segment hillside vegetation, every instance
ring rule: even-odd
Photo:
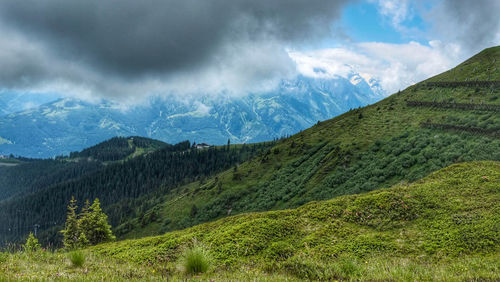
[[[122,160],[166,147],[172,147],[172,145],[156,140],[136,136],[134,137],[116,137],[98,144],[89,148],[85,149],[80,152],[74,152],[70,154],[70,158],[74,159],[79,158],[90,158],[105,162],[110,161],[117,161]]]
[[[193,149],[189,141],[172,145],[145,138],[132,137],[130,138],[114,138],[78,153],[72,153],[70,157],[60,157],[54,160],[36,160],[26,159],[24,163],[14,167],[0,167],[0,245],[21,240],[37,226],[40,238],[44,245],[57,245],[61,243],[59,231],[65,219],[67,204],[73,195],[80,203],[97,198],[101,200],[104,209],[110,218],[110,223],[115,226],[129,219],[144,214],[154,202],[145,202],[144,198],[153,199],[171,189],[227,169],[256,155],[275,144],[270,142],[246,145],[231,145],[207,148],[203,150]],[[154,215],[148,214],[144,222],[155,220]]]
[[[167,192],[146,214],[154,214],[156,219],[148,223],[140,216],[116,228],[117,234],[123,238],[135,238],[183,228],[219,218],[244,212],[274,210],[297,207],[311,201],[331,199],[336,196],[366,192],[404,182],[415,181],[439,169],[457,162],[480,160],[500,161],[500,70],[500,46],[487,49],[451,70],[410,87],[368,107],[356,109],[330,120],[325,121],[280,142],[265,154],[251,160],[202,182],[194,182]]]
[[[210,259],[210,270],[199,279],[256,279],[268,281],[314,279],[437,281],[435,280],[477,280],[492,281],[500,279],[500,163],[484,161],[455,164],[414,183],[400,185],[363,194],[338,197],[332,200],[310,203],[297,209],[245,214],[227,218],[159,236],[99,245],[86,250],[89,260],[86,268],[78,269],[69,266],[63,254],[43,254],[29,257],[20,253],[4,255],[0,262],[0,279],[16,279],[22,271],[24,278],[55,278],[56,274],[64,278],[91,280],[185,278],[180,267],[183,253],[194,245],[203,248]]]
[[[0,201],[16,195],[22,195],[26,193],[34,192],[45,187],[72,180],[95,172],[103,168],[103,165],[108,164],[112,161],[119,161],[151,152],[164,147],[176,147],[173,145],[167,144],[160,141],[139,137],[116,137],[79,152],[72,152],[69,157],[60,156],[54,159],[31,159],[22,157],[9,159],[1,161],[18,164],[17,167],[0,167]]]

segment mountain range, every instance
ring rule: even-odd
[[[351,109],[356,108],[378,101],[384,97],[384,93],[377,80],[371,79],[367,81],[358,74],[353,72],[348,77],[318,78],[299,76],[295,79],[282,81],[276,89],[262,94],[252,94],[239,97],[221,95],[217,96],[201,96],[197,99],[186,102],[176,97],[152,97],[143,105],[132,106],[125,109],[113,102],[107,101],[95,104],[72,98],[60,98],[47,103],[47,99],[54,99],[55,96],[2,94],[0,98],[0,154],[7,155],[11,154],[29,157],[52,157],[80,150],[116,136],[142,136],[156,139],[171,143],[187,140],[212,144],[225,144],[229,140],[234,143],[246,143],[259,142],[290,135],[307,128],[320,121],[331,118]],[[34,101],[31,109],[21,110],[28,106],[27,101]]]

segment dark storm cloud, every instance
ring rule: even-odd
[[[33,44],[38,44],[53,56],[57,56],[100,72],[111,72],[119,76],[138,79],[144,75],[177,71],[189,71],[210,62],[220,49],[235,42],[275,40],[285,44],[299,42],[329,33],[332,21],[339,15],[340,8],[347,0],[334,1],[322,0],[143,0],[86,0],[78,1],[56,0],[5,0],[0,2],[0,18],[4,25],[14,31],[26,35]],[[24,70],[30,72],[29,68]]]
[[[500,28],[500,0],[443,0],[442,4],[437,6],[431,13],[432,19],[435,23],[435,27],[440,35],[445,39],[458,42],[461,46],[465,48],[470,52],[474,52],[487,47],[500,44],[499,40]]]

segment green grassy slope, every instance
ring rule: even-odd
[[[180,258],[184,250],[196,244],[205,248],[211,258],[211,270],[199,278],[279,280],[288,279],[337,279],[431,281],[442,280],[500,280],[500,162],[483,161],[457,164],[434,173],[412,184],[404,184],[363,194],[343,196],[327,201],[313,202],[296,209],[239,215],[154,237],[116,242],[95,246],[85,251],[92,259],[86,272],[66,266],[62,257],[53,254],[53,259],[32,259],[26,266],[19,262],[30,260],[18,254],[8,255],[0,265],[0,277],[14,278],[17,273],[24,271],[25,275],[38,278],[53,277],[55,270],[66,277],[76,279],[94,278],[117,279],[128,277],[140,279],[154,279],[162,277],[183,279],[179,264]],[[141,265],[134,270],[133,264]]]
[[[226,216],[251,211],[263,211],[297,207],[310,201],[330,199],[336,196],[370,191],[382,187],[388,187],[397,183],[417,180],[432,172],[456,162],[478,160],[500,160],[500,86],[468,84],[459,86],[439,85],[428,86],[426,82],[500,80],[500,46],[487,49],[453,69],[391,96],[376,104],[363,108],[353,110],[331,120],[319,123],[315,126],[279,143],[266,154],[202,182],[197,182],[172,190],[161,198],[162,203],[153,207],[143,215],[116,228],[117,234],[128,239],[161,233],[166,231],[179,229]],[[147,224],[141,224],[143,216],[151,213],[156,214],[156,220]]]
[[[431,78],[425,82],[434,81],[477,81],[475,80],[484,81],[500,81],[500,49],[498,46],[485,49],[473,57],[467,60],[453,69]]]

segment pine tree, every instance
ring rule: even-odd
[[[76,201],[73,196],[67,208],[67,217],[65,227],[61,232],[63,235],[63,242],[65,247],[69,249],[73,249],[77,247],[78,239],[80,236],[80,231],[77,218],[76,212],[77,208]]]
[[[87,231],[85,230],[91,230],[92,228],[92,223],[89,215],[90,213],[90,204],[88,199],[87,199],[79,215],[78,216],[78,229],[80,234],[78,238],[78,246],[83,248],[84,247],[88,246],[90,242],[87,238]]]
[[[85,237],[90,245],[95,245],[104,242],[110,241],[115,239],[115,236],[112,235],[111,227],[108,223],[108,218],[106,214],[101,210],[99,199],[96,198],[86,214],[86,215],[81,217],[81,222],[85,222],[85,226],[81,226],[81,232],[84,233]]]

